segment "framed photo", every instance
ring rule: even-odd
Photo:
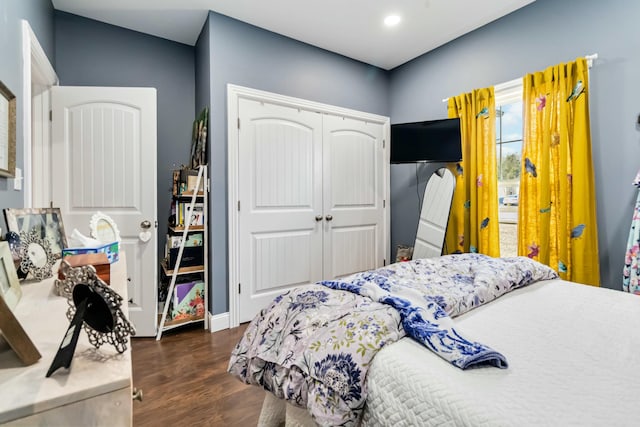
[[[15,177],[16,143],[16,99],[12,92],[0,81],[0,176],[11,177]]]
[[[32,229],[36,228],[36,236],[48,241],[50,246],[51,251],[55,259],[61,258],[62,249],[68,246],[61,213],[59,208],[33,208],[17,209],[9,208],[4,210],[4,213],[7,226],[9,230],[19,234],[23,232],[30,234]]]
[[[9,345],[15,352],[24,365],[30,365],[37,362],[42,356],[15,316],[12,310],[8,305],[3,295],[0,295],[0,330],[4,338]]]
[[[5,302],[10,309],[14,308],[18,302],[21,296],[21,290],[12,254],[9,247],[9,243],[5,241],[0,241],[0,295],[4,298]]]

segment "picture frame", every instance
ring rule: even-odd
[[[0,241],[0,296],[2,296],[7,306],[11,309],[15,308],[22,294],[18,276],[15,267],[12,254],[8,242],[4,241]]]
[[[55,259],[60,259],[62,255],[62,250],[68,246],[61,212],[59,208],[23,208],[19,209],[11,208],[6,208],[4,211],[5,220],[9,230],[19,234],[23,232],[29,234],[32,228],[36,228],[38,236],[48,241],[52,253]]]
[[[2,295],[0,295],[0,330],[4,338],[11,348],[17,355],[21,362],[25,365],[30,365],[36,363],[42,356],[8,305]]]
[[[45,238],[39,237],[38,229],[34,227],[28,232],[22,232],[20,236],[21,243],[20,244],[20,270],[40,281],[53,276],[53,266],[55,263],[55,259],[51,250],[49,241]]]
[[[4,83],[0,81],[0,176],[15,178],[16,154],[16,97],[7,87]]]
[[[93,215],[90,220],[90,229],[91,237],[98,240],[103,243],[107,243],[120,242],[121,239],[119,230],[114,220],[104,213],[98,211],[98,212]]]

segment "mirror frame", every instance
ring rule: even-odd
[[[427,182],[423,196],[422,206],[417,227],[412,259],[427,258],[441,256],[443,252],[451,205],[455,188],[455,178],[451,170],[445,167],[441,167],[432,173]],[[432,241],[426,241],[423,237],[433,236]],[[432,227],[431,231],[426,227]]]

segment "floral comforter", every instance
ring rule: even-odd
[[[509,291],[540,280],[558,278],[553,270],[528,258],[493,258],[478,254],[462,254],[400,263],[334,280],[294,289],[278,297],[255,317],[232,353],[228,371],[246,383],[258,385],[299,407],[307,408],[315,421],[321,425],[357,425],[366,399],[366,373],[371,360],[382,347],[409,335],[451,363],[461,368],[486,364],[506,369],[507,362],[504,356],[488,347],[461,336],[455,329],[451,318],[492,300]]]

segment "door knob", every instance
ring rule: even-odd
[[[146,220],[145,220],[140,223],[140,227],[144,229],[148,229],[151,228],[151,224],[150,221]]]
[[[331,221],[333,219],[332,215],[326,215],[325,219],[327,220],[325,221]]]
[[[315,218],[316,221],[318,222],[322,220],[323,219],[322,215],[316,215]]]

